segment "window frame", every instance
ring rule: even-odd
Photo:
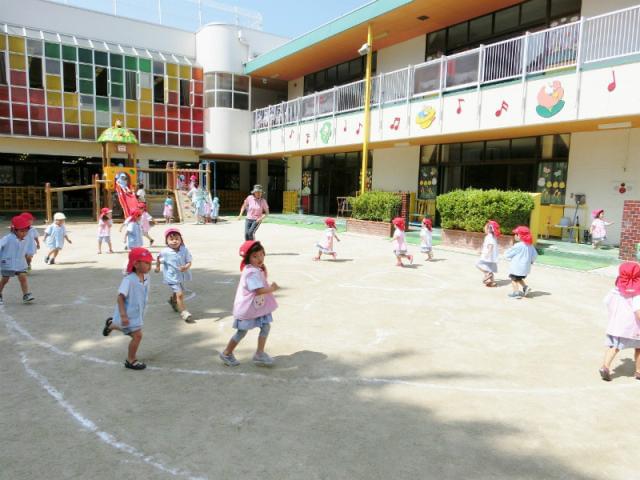
[[[251,102],[251,94],[252,88],[250,76],[217,71],[215,72],[206,72],[204,75],[204,86],[205,84],[204,97],[205,103],[203,108],[228,108],[238,110],[250,111]],[[246,78],[247,84],[247,92],[236,88],[236,77]],[[246,97],[246,105],[237,106],[236,98],[240,99],[239,95]],[[229,105],[220,105],[219,98],[227,98],[227,95],[230,100]],[[219,87],[220,80],[228,75],[229,77],[229,82],[225,81],[224,88]],[[230,84],[229,88],[226,87]]]

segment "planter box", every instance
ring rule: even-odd
[[[481,250],[485,234],[478,232],[469,232],[461,230],[456,230],[442,229],[442,244],[445,245],[468,249],[480,252]],[[501,235],[498,239],[498,245],[501,252],[511,247],[514,242],[514,237],[511,235]]]
[[[362,220],[347,218],[346,224],[346,228],[348,232],[362,233],[367,234],[387,237],[391,237],[393,233],[393,225],[389,222],[385,222]]]

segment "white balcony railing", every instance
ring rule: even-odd
[[[475,49],[395,71],[378,75],[372,78],[371,106],[377,106],[410,100],[414,98],[519,78],[556,69],[573,67],[580,68],[586,64],[632,55],[640,54],[640,5],[572,23],[484,46]],[[364,105],[364,80],[358,81],[253,111],[253,130],[262,130],[362,109]]]

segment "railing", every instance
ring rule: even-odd
[[[372,77],[371,105],[379,106],[429,95],[439,95],[446,91],[475,87],[484,84],[509,80],[561,68],[580,67],[585,64],[631,55],[640,54],[640,5],[510,39],[439,59]],[[360,110],[364,107],[365,81],[362,80],[253,111],[253,130],[260,130],[312,120],[316,118]]]

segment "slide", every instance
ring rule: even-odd
[[[188,196],[186,191],[180,189],[176,189],[174,193],[176,201],[176,208],[180,217],[181,223],[189,223],[194,222],[195,224],[196,218],[193,209],[191,200]]]
[[[133,211],[137,209],[138,204],[138,200],[133,192],[125,192],[120,185],[116,183],[115,187],[118,199],[123,211],[125,219],[129,217]]]

